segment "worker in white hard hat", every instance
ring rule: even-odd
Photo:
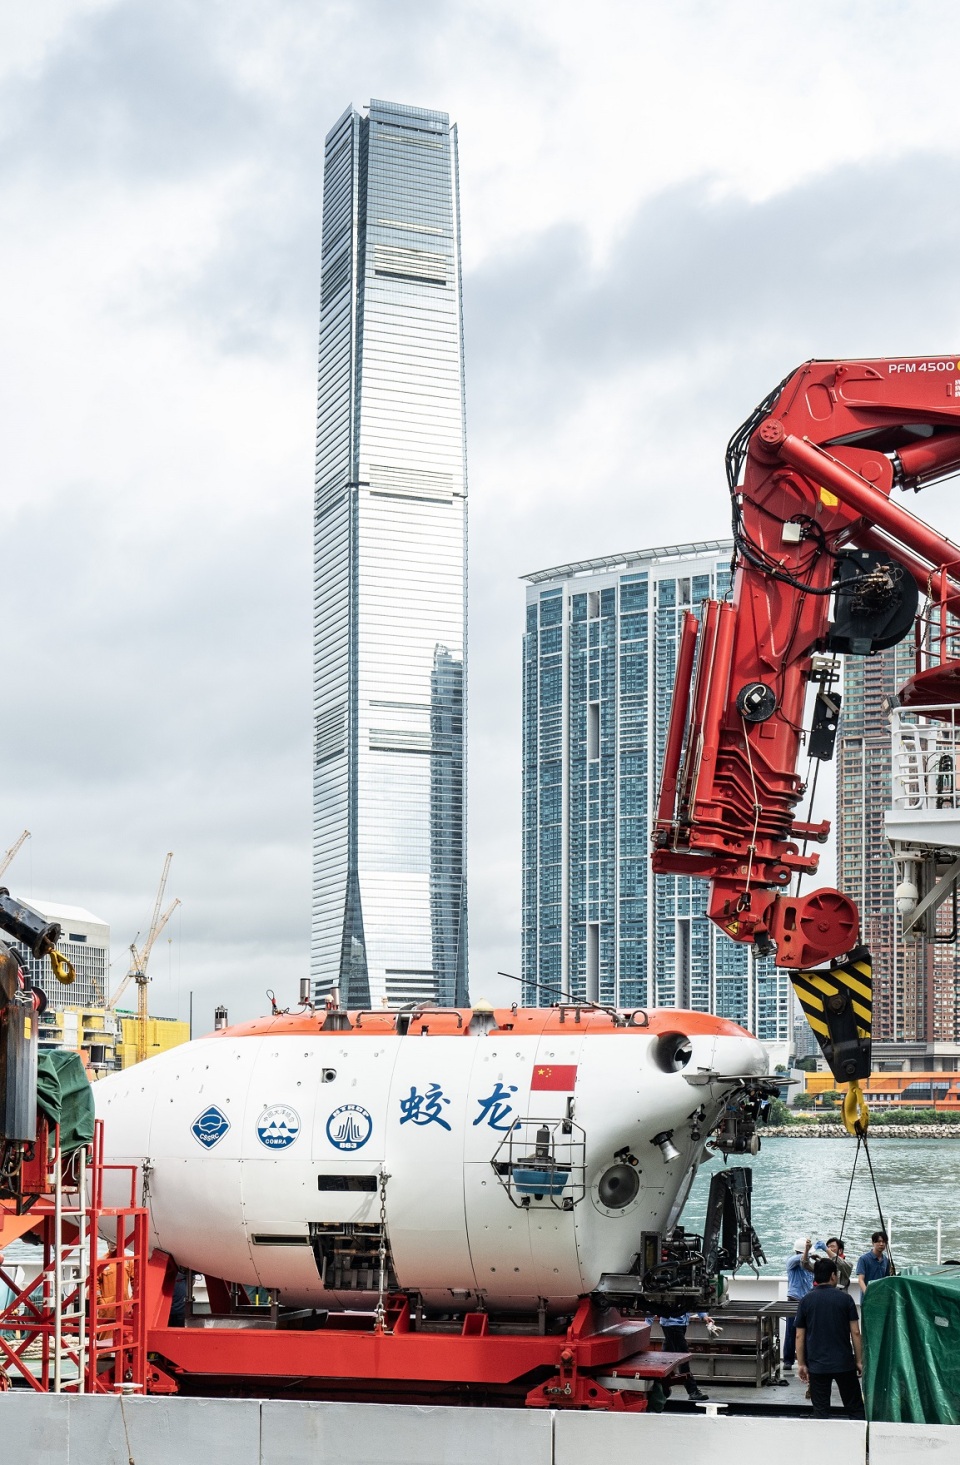
[[[788,1301],[797,1303],[812,1289],[814,1264],[810,1254],[812,1242],[810,1237],[798,1237],[794,1245],[794,1249],[786,1264]],[[786,1325],[783,1356],[783,1372],[791,1372],[796,1362],[796,1326],[795,1315],[786,1318]]]

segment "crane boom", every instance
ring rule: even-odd
[[[123,996],[129,984],[134,978],[135,973],[132,965],[121,981],[114,993],[109,999],[107,1003],[107,1009],[111,1011],[115,1010]]]
[[[667,733],[652,856],[654,871],[699,876],[709,881],[708,916],[727,934],[790,970],[793,987],[835,1077],[850,1084],[842,1112],[850,1133],[865,1134],[869,1114],[857,1081],[870,1073],[873,987],[871,954],[859,943],[859,911],[849,895],[827,886],[800,893],[801,878],[816,873],[819,859],[807,842],[826,842],[831,824],[799,816],[798,806],[809,785],[798,773],[803,744],[812,763],[832,758],[840,711],[838,656],[868,656],[896,645],[916,626],[916,671],[897,695],[901,705],[920,708],[926,718],[951,717],[960,682],[960,547],[892,501],[892,489],[913,490],[960,471],[960,359],[949,357],[807,362],[776,387],[734,435],[726,452],[735,548],[733,602],[704,601],[700,620],[687,611],[680,631],[674,696]]]
[[[168,852],[166,856],[156,898],[146,942],[140,956],[141,964],[145,964],[157,934],[164,924],[175,906],[176,902],[162,919],[160,915],[161,907],[171,864],[173,856],[173,852]]]
[[[654,870],[705,877],[710,883],[709,917],[734,940],[753,943],[784,967],[803,970],[857,949],[860,916],[852,899],[832,887],[788,895],[791,880],[816,873],[819,857],[805,846],[828,838],[829,822],[812,823],[798,814],[807,785],[798,772],[803,742],[812,758],[831,758],[839,713],[837,656],[866,656],[895,644],[914,628],[920,592],[938,602],[942,625],[960,609],[960,548],[891,500],[892,489],[914,489],[960,470],[960,359],[953,357],[805,363],[768,396],[732,438],[726,456],[735,538],[733,602],[706,601],[699,620],[688,612],[682,629],[654,840]],[[904,700],[935,702],[930,687],[950,679],[948,637],[943,633],[939,666],[918,671],[904,691]],[[816,693],[809,723],[806,706],[811,684]]]
[[[0,879],[4,875],[20,849],[27,839],[31,838],[31,832],[25,828],[13,845],[8,849],[0,860]]]
[[[147,939],[138,952],[135,946],[130,947],[135,954],[138,970],[145,970],[155,942],[176,909],[182,903],[176,897],[161,915],[155,913],[153,922]]]
[[[181,902],[176,897],[165,910],[161,910],[172,858],[172,852],[167,852],[148,931],[142,946],[138,948],[135,942],[130,944],[131,961],[128,970],[108,1004],[109,1010],[115,1010],[131,982],[135,982],[137,986],[137,1061],[142,1061],[147,1055],[147,1040],[148,1008],[147,985],[149,981],[147,970],[151,952],[158,937]]]

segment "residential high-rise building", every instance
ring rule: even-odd
[[[873,1034],[878,1041],[953,1042],[960,1040],[960,976],[956,940],[935,943],[920,939],[904,940],[895,900],[895,865],[885,833],[884,816],[892,801],[891,727],[886,710],[890,700],[915,669],[913,637],[871,658],[845,657],[837,782],[838,886],[857,901],[861,918],[861,938],[872,952],[874,977]],[[948,931],[953,922],[951,904],[946,902],[937,918]]]
[[[681,615],[708,597],[724,598],[730,587],[731,542],[709,541],[618,555],[559,567],[527,576],[523,704],[523,1000],[543,1004],[568,996],[624,1006],[675,1006],[712,1011],[735,1019],[765,1041],[791,1044],[793,1012],[789,979],[772,964],[723,935],[706,917],[707,882],[679,876],[653,876],[650,867],[650,840],[674,678]]]
[[[348,108],[326,138],[315,510],[315,655],[314,852],[312,973],[317,997],[339,985],[342,1000],[355,1007],[426,1000],[448,1005],[467,1001],[465,714],[466,604],[465,585],[466,481],[456,128],[443,113],[374,100],[365,115]]]
[[[794,1020],[793,1041],[793,1051],[796,1060],[807,1057],[819,1057],[821,1053],[816,1036],[798,1007]]]
[[[57,948],[73,965],[76,975],[74,983],[65,986],[56,979],[46,958],[38,960],[14,943],[30,982],[44,990],[51,1008],[78,1007],[103,1008],[109,994],[107,990],[110,965],[110,926],[90,912],[82,908],[30,899],[29,905],[49,921],[59,924],[63,932]]]

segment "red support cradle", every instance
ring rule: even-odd
[[[161,1252],[153,1252],[147,1268],[149,1391],[220,1394],[431,1403],[465,1402],[641,1412],[648,1408],[648,1393],[654,1382],[667,1382],[690,1356],[649,1351],[650,1324],[582,1300],[568,1327],[560,1333],[509,1331],[478,1311],[442,1325],[418,1319],[405,1295],[386,1299],[384,1326],[378,1329],[372,1312],[317,1313],[318,1325],[308,1328],[275,1327],[270,1307],[250,1307],[243,1292],[230,1313],[196,1317],[184,1327],[168,1326],[177,1266]],[[209,1295],[219,1307],[233,1290],[217,1279],[207,1279]]]

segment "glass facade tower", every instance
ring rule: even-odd
[[[466,485],[456,130],[445,113],[372,100],[366,115],[348,108],[326,138],[315,510],[314,823],[312,974],[317,997],[338,985],[345,1003],[362,1008],[426,999],[446,1005],[466,1002],[465,695],[466,613],[465,579]]]
[[[674,677],[681,614],[709,597],[725,598],[730,586],[730,542],[708,542],[623,554],[527,575],[523,676],[523,1000],[532,1004],[579,998],[626,1006],[679,1006],[729,1016],[767,1042],[791,1043],[793,1012],[788,976],[724,935],[706,918],[707,882],[679,876],[653,876],[650,867],[650,839]]]

